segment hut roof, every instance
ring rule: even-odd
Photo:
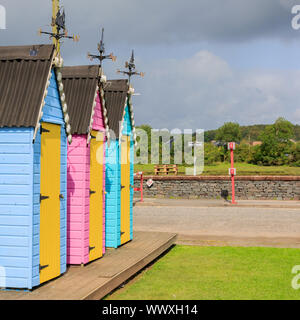
[[[35,127],[37,123],[50,71],[52,66],[52,62],[55,50],[54,45],[34,45],[32,46],[18,46],[0,47],[0,127]]]
[[[94,106],[95,96],[98,84],[99,66],[93,65],[88,66],[84,66],[64,67],[62,70],[62,74],[65,94],[68,105],[68,110],[70,118],[70,122],[72,130],[72,134],[88,134],[92,113]]]
[[[126,105],[127,98],[129,87],[127,80],[108,80],[104,87],[106,107],[108,116],[109,126],[114,133],[117,139],[119,138],[120,134],[120,124],[123,120],[124,112]]]

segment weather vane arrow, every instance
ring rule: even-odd
[[[129,70],[127,71],[117,70],[117,73],[123,74],[128,76],[129,80],[129,83],[130,85],[131,77],[135,75],[139,76],[144,77],[145,73],[136,71],[135,59],[134,54],[134,50],[132,50],[132,53],[130,61],[125,63],[125,68]]]
[[[106,59],[111,59],[114,63],[116,60],[116,56],[113,55],[113,53],[108,54],[110,55],[105,55],[104,35],[104,28],[102,28],[101,39],[99,44],[98,42],[98,48],[99,54],[95,55],[90,53],[88,53],[88,58],[92,61],[96,59],[99,60],[100,67],[102,70],[102,61]]]
[[[53,13],[51,27],[52,25],[52,32],[46,32],[41,30],[40,28],[39,33],[40,35],[45,34],[50,36],[50,39],[53,39],[53,42],[58,52],[60,52],[60,45],[61,39],[73,39],[73,41],[78,42],[79,40],[79,36],[68,36],[68,33],[65,24],[65,10],[59,6],[59,0],[52,0]]]

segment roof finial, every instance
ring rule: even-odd
[[[59,2],[59,0],[52,0],[52,11],[53,11],[51,27],[52,25],[52,32],[45,32],[40,29],[38,34],[46,34],[50,36],[50,39],[52,39],[58,53],[60,54],[60,49],[61,39],[65,38],[69,39],[73,39],[73,41],[78,42],[79,40],[79,36],[68,36],[68,33],[65,24],[65,12],[64,8],[60,7]]]
[[[100,43],[98,43],[98,47],[99,55],[94,55],[90,53],[88,53],[88,57],[92,62],[94,59],[98,59],[99,61],[100,68],[102,69],[102,61],[106,59],[111,59],[113,62],[116,61],[116,57],[111,52],[109,55],[105,55],[104,35],[104,28],[102,28],[101,37]]]
[[[125,71],[117,70],[117,73],[121,73],[127,75],[129,79],[129,83],[130,85],[131,78],[133,75],[137,75],[143,77],[144,77],[145,73],[141,72],[139,72],[135,71],[136,67],[135,63],[134,50],[132,50],[132,53],[130,61],[125,63],[125,68],[129,70],[127,71]]]

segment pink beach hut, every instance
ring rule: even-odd
[[[75,67],[64,67],[62,73],[64,90],[68,104],[68,108],[73,137],[73,141],[68,150],[68,176],[67,191],[68,195],[67,212],[67,264],[79,264],[83,265],[102,257],[105,252],[105,137],[108,130],[105,106],[101,105],[103,90],[98,88],[100,70],[99,66],[77,66]]]

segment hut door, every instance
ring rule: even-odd
[[[92,139],[90,145],[90,229],[89,252],[89,260],[91,261],[100,258],[103,254],[103,185],[104,143],[103,141],[104,137],[103,133],[92,131]]]
[[[129,241],[130,241],[130,136],[123,136],[121,146],[121,245]]]
[[[42,123],[41,130],[41,154],[40,189],[40,283],[43,283],[60,275],[60,168],[61,146],[61,126],[47,123]]]

